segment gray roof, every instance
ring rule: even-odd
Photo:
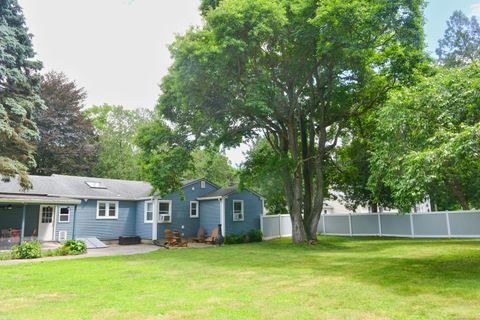
[[[64,197],[83,198],[108,199],[136,199],[149,197],[152,189],[151,185],[145,182],[98,178],[59,175],[45,176],[40,176],[30,175],[30,179],[33,185],[32,189],[24,191],[20,186],[17,179],[11,179],[10,182],[0,182],[0,193],[21,194],[58,196]],[[98,183],[101,188],[91,188],[86,182]]]
[[[11,204],[13,203],[18,204],[80,204],[82,200],[75,199],[71,199],[62,197],[58,197],[42,195],[15,194],[0,194],[0,203],[4,203]]]
[[[238,186],[230,186],[232,187],[222,188],[205,195],[204,195],[199,198],[210,198],[221,197],[226,196],[234,192],[238,191]]]

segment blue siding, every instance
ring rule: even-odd
[[[207,182],[204,189],[201,188],[201,181],[197,181],[197,182],[188,186],[183,188],[183,197],[181,192],[175,192],[164,197],[162,197],[162,200],[172,200],[172,223],[158,223],[157,234],[159,239],[163,239],[165,229],[178,230],[182,232],[183,237],[190,238],[196,235],[200,226],[200,221],[203,213],[200,206],[200,218],[190,218],[190,201],[194,201],[199,197],[217,190],[217,188]]]
[[[73,205],[61,205],[57,206],[55,221],[56,221],[55,241],[59,239],[59,232],[62,231],[66,231],[67,233],[67,237],[68,239],[72,239],[73,235],[73,223],[75,218],[74,215],[74,210],[75,206]],[[68,207],[70,210],[70,214],[69,221],[68,223],[62,222],[60,222],[59,216],[60,208],[64,208],[62,207]]]
[[[76,238],[81,237],[97,237],[102,240],[111,240],[118,239],[119,236],[132,236],[136,234],[135,226],[136,224],[136,201],[119,201],[119,206],[118,219],[96,219],[97,200],[89,200],[86,202],[82,200],[82,203],[77,208],[77,213],[75,227],[75,234]]]
[[[226,234],[244,234],[253,229],[260,229],[260,218],[263,212],[262,201],[257,195],[247,190],[243,190],[242,192],[236,192],[229,195],[225,201],[225,214]],[[244,221],[233,221],[233,200],[243,200],[244,204]]]
[[[13,206],[12,210],[5,210],[2,208],[0,208],[0,229],[7,229],[11,228],[16,229],[21,229],[22,219],[23,206]],[[35,229],[38,231],[39,211],[39,205],[27,205],[25,227],[25,236],[30,237]]]
[[[218,227],[221,221],[220,218],[220,201],[216,199],[214,200],[206,200],[200,201],[200,227],[204,228],[209,236],[213,229]]]
[[[151,240],[152,238],[152,224],[150,223],[144,223],[144,218],[145,202],[149,200],[144,200],[146,201],[138,201],[136,205],[136,235],[141,237],[143,239],[147,239]]]

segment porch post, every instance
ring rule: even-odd
[[[21,237],[20,242],[21,243],[25,242],[24,241],[25,228],[26,210],[26,206],[25,204],[23,205],[22,216],[21,232],[20,239]]]
[[[156,196],[154,196],[152,200],[153,200],[153,212],[152,231],[152,241],[158,240],[157,229],[158,231],[158,227],[159,209],[159,204],[158,197]]]

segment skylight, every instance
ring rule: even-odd
[[[84,182],[91,188],[96,189],[107,189],[106,187],[99,182],[88,181]]]

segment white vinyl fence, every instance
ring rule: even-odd
[[[318,233],[326,235],[351,236],[375,236],[425,238],[480,238],[480,211],[451,211],[448,212],[414,213],[408,214],[376,213],[359,213],[337,214],[322,215],[318,227]],[[272,216],[263,216],[262,227],[265,240],[270,239],[291,236],[291,221],[289,215],[276,215]]]

